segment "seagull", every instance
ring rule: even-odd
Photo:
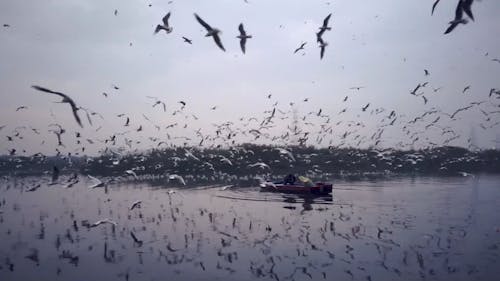
[[[300,47],[295,50],[294,53],[294,54],[298,52],[299,50],[303,50],[305,45],[308,43],[306,42],[302,42],[304,43],[301,43]]]
[[[189,44],[192,44],[192,40],[185,37],[182,37],[182,38],[184,41],[185,42]]]
[[[259,162],[255,162],[257,163],[246,165],[249,167],[257,167],[263,169],[268,168],[266,169],[270,169],[269,165],[265,164],[267,163]]]
[[[81,123],[80,117],[78,116],[77,112],[79,108],[78,108],[73,100],[68,96],[64,94],[59,92],[53,91],[49,89],[34,85],[31,87],[33,88],[40,91],[49,93],[61,96],[64,99],[59,103],[69,103],[72,109],[74,117],[77,122],[80,126],[81,127],[83,127]]]
[[[95,182],[94,184],[89,186],[89,188],[103,187],[105,183],[100,180],[90,175],[87,176]]]
[[[293,161],[295,161],[295,158],[291,152],[283,148],[276,148],[276,150],[278,150],[281,155],[286,155]]]
[[[366,104],[363,108],[362,106],[362,110],[363,112],[366,111],[367,108],[369,107],[370,103]]]
[[[428,76],[429,75],[429,71],[426,69],[424,69],[425,76]]]
[[[241,34],[236,37],[240,39],[240,46],[243,53],[245,54],[245,46],[247,39],[252,38],[252,36],[251,35],[247,35],[244,29],[243,24],[244,23],[240,23],[239,27],[238,28],[240,33]]]
[[[25,106],[18,106],[20,107],[16,108],[16,112],[23,109],[27,109],[29,107]]]
[[[358,86],[354,87],[350,87],[349,89],[354,90],[359,90],[365,87],[363,86]]]
[[[213,28],[204,21],[195,13],[194,14],[194,15],[197,21],[207,30],[207,34],[204,36],[207,37],[212,36],[217,46],[224,51],[225,51],[223,45],[219,36],[219,34],[221,31],[215,28]]]
[[[35,191],[42,186],[39,184],[36,185],[26,190],[26,192],[31,192]]]
[[[158,106],[156,105],[162,104],[162,105],[165,113],[166,111],[166,104],[162,101],[160,100],[156,97],[151,96],[147,96],[147,98],[150,98],[155,100],[155,103],[151,106],[153,107]]]
[[[470,89],[470,85],[466,86],[463,90],[462,93],[464,93]]]
[[[132,170],[127,170],[124,172],[128,175],[132,175],[137,181],[138,179],[137,174]]]
[[[95,224],[90,225],[90,227],[96,227],[102,224],[106,223],[111,224],[116,227],[117,225],[117,223],[109,219],[102,219],[104,220],[99,220],[94,223]]]
[[[182,176],[176,174],[173,174],[169,175],[169,181],[175,180],[182,184],[182,185],[186,185],[186,184],[183,178],[182,177]]]
[[[142,207],[141,206],[142,201],[138,200],[138,201],[133,202],[132,207],[131,205],[130,210],[132,210],[137,207],[138,208]]]
[[[415,95],[417,95],[417,93],[416,93],[421,86],[421,84],[418,84],[412,92],[410,92],[410,94]]]
[[[462,0],[460,0],[457,5],[455,13],[455,17],[454,20],[449,22],[450,26],[448,27],[444,33],[445,34],[447,34],[454,30],[456,26],[457,26],[460,24],[467,24],[468,21],[465,19],[463,19],[463,10],[464,12],[463,6],[464,4]]]
[[[143,243],[143,241],[138,239],[132,231],[130,231],[130,234],[135,243],[137,243],[140,247]]]
[[[169,25],[168,21],[171,14],[169,11],[163,18],[162,21],[163,21],[163,25],[158,24],[156,28],[155,29],[154,33],[157,34],[159,31],[164,30],[165,30],[167,34],[172,32],[173,28],[169,26]]]

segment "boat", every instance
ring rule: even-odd
[[[327,183],[319,182],[308,184],[295,183],[291,184],[282,182],[277,182],[265,181],[259,184],[262,191],[274,192],[291,193],[314,194],[319,194],[323,195],[328,194],[332,192],[332,183]]]

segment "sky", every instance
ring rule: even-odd
[[[119,136],[114,148],[143,149],[154,147],[162,140],[168,145],[188,143],[196,145],[204,138],[204,145],[252,142],[291,145],[308,131],[306,144],[319,146],[390,147],[424,147],[441,144],[455,134],[460,136],[448,144],[462,146],[495,147],[500,137],[500,113],[491,113],[499,109],[500,99],[488,97],[491,88],[500,89],[500,63],[492,59],[500,58],[500,2],[492,0],[475,1],[472,7],[475,19],[447,34],[442,34],[454,16],[457,1],[441,1],[431,17],[432,0],[401,0],[361,1],[261,0],[165,1],[1,0],[0,9],[0,127],[0,155],[15,149],[17,154],[68,152],[83,154],[98,152],[111,145],[103,142],[113,135]],[[31,89],[34,84],[68,94],[78,105],[100,114],[92,116],[92,125],[87,121],[83,110],[79,110],[84,128],[77,126],[68,104],[59,104],[60,98]],[[195,12],[207,22],[222,31],[221,36],[226,52],[220,51],[194,16]],[[322,36],[328,44],[324,58],[320,59],[315,34],[326,16],[331,13],[330,30]],[[240,22],[253,37],[247,41],[247,54],[242,54],[237,37]],[[171,12],[172,33],[152,33],[167,12]],[[239,132],[230,139],[216,139],[217,130],[225,134],[230,132],[215,126],[230,121],[231,130]],[[459,113],[453,121],[445,114],[479,101],[486,102]],[[67,131],[62,135],[63,147],[57,144],[53,123],[59,124]],[[278,113],[263,129],[260,125],[275,107]],[[301,130],[294,138],[281,138],[296,125]],[[407,123],[425,112],[438,110],[414,124]],[[165,102],[166,112],[159,106],[153,107],[155,100],[147,96],[154,96]],[[409,94],[417,85],[429,82],[417,92],[428,99]],[[398,119],[391,126],[387,126],[392,109]],[[293,52],[303,42],[307,42],[303,51]],[[251,129],[259,130],[263,135],[256,139]],[[440,116],[437,126],[425,127]],[[126,117],[117,114],[127,114],[131,124],[125,128]],[[192,39],[192,46],[183,41],[182,36]],[[76,143],[76,131],[81,134],[81,144]],[[379,143],[371,137],[380,132]],[[455,133],[442,133],[449,129]],[[179,101],[187,103],[183,108]],[[366,111],[361,110],[369,103]]]

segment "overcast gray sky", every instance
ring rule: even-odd
[[[432,17],[430,13],[433,0],[327,1],[295,0],[263,0],[163,1],[1,0],[0,5],[0,25],[0,41],[0,126],[7,125],[0,132],[0,155],[15,147],[19,151],[53,153],[57,143],[55,136],[47,132],[49,124],[57,122],[68,131],[62,136],[66,147],[58,148],[64,152],[74,152],[78,147],[73,132],[80,131],[84,139],[103,140],[113,134],[133,130],[122,137],[142,142],[135,147],[146,148],[152,144],[148,137],[155,137],[173,143],[174,137],[187,136],[198,143],[195,133],[199,128],[204,135],[215,135],[213,123],[234,122],[234,129],[248,122],[239,118],[255,116],[261,121],[275,107],[285,112],[295,109],[304,131],[312,131],[308,144],[318,144],[314,134],[327,119],[308,113],[320,111],[329,117],[333,132],[319,146],[342,144],[341,134],[354,130],[349,121],[362,123],[352,135],[361,134],[368,140],[394,109],[399,119],[383,133],[381,147],[395,146],[399,141],[412,142],[403,129],[406,122],[433,108],[449,113],[474,101],[489,101],[458,115],[455,121],[443,115],[438,128],[424,128],[439,115],[433,115],[410,131],[423,137],[415,144],[425,146],[430,142],[442,142],[441,129],[448,126],[463,136],[450,144],[467,146],[466,139],[473,136],[475,145],[493,147],[500,130],[500,113],[485,115],[478,109],[488,112],[498,110],[499,99],[487,98],[491,88],[500,89],[500,63],[491,59],[500,58],[500,2],[493,0],[475,1],[472,8],[476,21],[459,26],[450,34],[442,35],[454,15],[457,0],[441,1]],[[35,84],[66,93],[79,105],[103,115],[104,121],[95,116],[91,127],[80,110],[85,129],[79,129],[67,104],[54,104],[59,98],[29,88]],[[220,29],[226,52],[220,51],[193,17],[195,12],[211,25]],[[330,13],[332,29],[322,36],[329,44],[321,61],[315,35],[325,16]],[[281,136],[291,124],[292,114],[287,112],[288,119],[276,119],[268,133]],[[254,37],[247,42],[247,53],[242,55],[237,38],[239,22]],[[168,11],[173,32],[153,35],[154,28]],[[18,126],[34,127],[40,131],[40,136],[28,129],[18,129],[23,139],[8,140]],[[420,90],[429,102],[409,94],[420,82],[429,84]],[[145,96],[155,96],[166,102],[167,112],[151,105],[155,102]],[[115,116],[124,112],[131,118],[130,127],[122,127],[126,120]],[[95,152],[104,145],[85,143],[89,152]],[[181,113],[172,115],[180,106],[180,99],[188,103]],[[292,53],[302,42],[307,42],[304,52]],[[253,135],[236,137],[239,142],[253,140]],[[359,137],[344,140],[351,146],[357,143]],[[159,132],[142,114],[163,128]],[[182,35],[193,40],[192,46],[182,41]],[[166,125],[178,123],[177,127],[165,130]],[[354,86],[365,86],[359,91],[348,89]],[[360,111],[368,102],[370,106],[366,112]],[[464,94],[462,90],[469,85],[471,89]],[[361,146],[374,145],[367,140]],[[15,111],[23,104],[27,109]],[[135,131],[142,124],[143,132]],[[424,68],[431,73],[424,76]],[[346,113],[338,114],[345,107]]]

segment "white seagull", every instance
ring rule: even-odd
[[[169,181],[171,181],[175,180],[182,184],[182,185],[186,185],[186,184],[182,176],[176,174],[172,174],[170,175],[169,176]]]
[[[97,178],[90,175],[88,175],[89,178],[94,181],[94,184],[90,185],[89,188],[103,187],[104,186],[104,182],[103,182]]]
[[[168,21],[171,14],[169,11],[163,18],[162,21],[163,21],[163,25],[158,24],[156,28],[155,29],[154,33],[157,34],[159,31],[164,30],[165,30],[167,34],[172,32],[173,30],[173,28],[169,26],[169,25]]]
[[[94,223],[95,224],[90,225],[90,227],[96,227],[102,224],[106,223],[111,224],[116,227],[117,225],[117,223],[109,219],[102,219],[104,220],[99,220]]]

